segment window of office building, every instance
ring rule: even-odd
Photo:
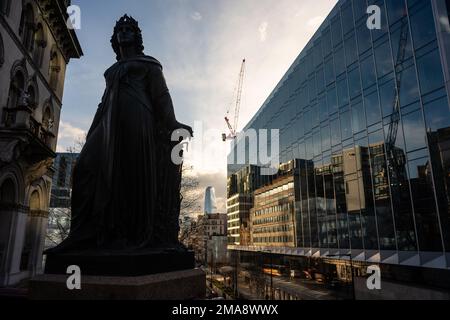
[[[393,71],[392,57],[391,52],[390,46],[388,41],[386,41],[373,50],[375,51],[375,57],[377,74],[378,78],[380,78]]]
[[[450,106],[446,95],[425,104],[424,109],[429,149],[431,161],[433,167],[434,183],[438,203],[438,207],[441,218],[441,223],[446,251],[450,251],[450,223],[448,216],[450,193],[450,149],[449,145],[450,137]]]
[[[376,77],[374,65],[373,56],[371,55],[366,58],[365,59],[360,61],[361,69],[361,75],[363,88],[367,88],[373,85],[376,81]]]
[[[442,252],[442,242],[450,252],[450,221],[448,217],[450,193],[450,109],[436,34],[430,2],[418,0],[370,0],[346,0],[334,10],[334,14],[321,28],[322,34],[314,38],[293,72],[253,123],[257,127],[264,125],[281,128],[281,150],[282,160],[300,159],[298,184],[295,207],[296,229],[298,233],[297,246],[373,250],[425,251]],[[383,31],[371,31],[366,27],[368,3],[382,6]],[[399,50],[405,36],[404,56]],[[277,241],[286,241],[276,236],[271,237]]]
[[[406,8],[405,3],[404,1],[394,0],[385,0],[386,5],[387,9],[388,15],[389,24],[391,25],[395,23],[400,19],[406,15]]]
[[[440,61],[440,56],[438,50],[434,48],[434,50],[423,55],[424,56],[417,57],[417,65],[421,94],[424,95],[443,86],[444,82],[442,69]]]
[[[368,50],[372,48],[370,30],[367,28],[366,21],[362,21],[356,28],[356,33],[359,52],[360,55],[364,53]]]
[[[417,49],[422,47],[436,38],[435,26],[431,4],[431,1],[418,1],[413,6],[410,2],[410,8],[409,8],[411,28],[413,35],[414,47]]]
[[[357,48],[355,35],[353,31],[352,33],[347,36],[344,42],[345,50],[346,62],[347,66],[348,66],[354,63],[357,59],[357,52],[356,48]]]

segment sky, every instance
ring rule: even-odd
[[[225,213],[226,185],[226,158],[230,143],[223,143],[220,134],[228,131],[224,118],[234,98],[233,93],[238,77],[242,60],[247,59],[238,129],[242,129],[259,109],[338,0],[94,0],[73,0],[72,4],[80,6],[81,12],[81,29],[76,31],[85,55],[80,60],[71,60],[67,70],[57,151],[64,152],[89,129],[105,88],[104,71],[115,62],[115,56],[109,44],[115,22],[126,13],[138,20],[143,33],[145,53],[156,58],[162,63],[166,80],[171,93],[178,121],[194,126],[196,152],[188,152],[186,161],[193,169],[192,173],[198,178],[202,188],[215,186],[218,210]]]

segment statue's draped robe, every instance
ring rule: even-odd
[[[180,167],[170,163],[170,152],[169,131],[175,120],[171,98],[159,62],[153,58],[145,56],[135,58],[120,61],[105,71],[106,89],[88,134],[87,139],[73,172],[72,217],[70,236],[54,251],[101,248],[106,249],[125,249],[150,247],[176,240],[178,222],[176,213],[179,208],[179,199]],[[168,200],[172,206],[163,205]],[[173,225],[167,228],[164,223]]]

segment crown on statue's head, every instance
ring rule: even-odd
[[[139,28],[138,21],[137,21],[132,17],[125,14],[124,16],[119,19],[120,20],[116,22],[116,27],[124,25],[130,25],[134,27]]]

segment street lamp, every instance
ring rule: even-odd
[[[336,255],[325,255],[328,257],[339,257],[337,258],[344,257],[349,257],[351,272],[352,290],[353,296],[353,300],[356,300],[355,286],[353,268],[353,262],[352,255],[350,254],[338,254]]]

